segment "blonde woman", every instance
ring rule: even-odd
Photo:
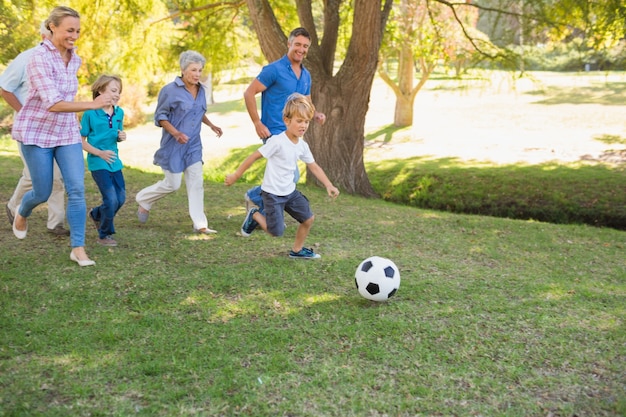
[[[51,39],[44,40],[32,54],[27,70],[30,89],[21,111],[17,113],[12,132],[13,139],[18,142],[31,174],[33,189],[24,195],[16,213],[13,224],[14,235],[19,239],[27,238],[28,218],[37,206],[47,201],[51,193],[53,181],[53,162],[56,161],[61,171],[68,197],[66,213],[70,230],[71,260],[82,266],[96,265],[88,256],[85,250],[86,205],[84,187],[84,161],[79,124],[75,112],[106,107],[112,104],[111,94],[104,94],[89,102],[74,102],[78,87],[77,72],[82,60],[75,54],[75,44],[80,34],[80,15],[69,7],[60,6],[53,9],[46,21],[46,26],[51,32]]]

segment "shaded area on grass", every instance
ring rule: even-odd
[[[621,167],[598,164],[564,164],[548,163],[536,165],[495,165],[486,163],[468,162],[453,158],[430,159],[426,157],[416,157],[411,159],[391,160],[367,164],[367,170],[374,189],[386,200],[418,207],[452,212],[484,215],[517,219],[529,219],[560,224],[580,223],[626,230],[626,193],[623,188],[626,181],[626,171]]]
[[[622,82],[601,83],[597,82],[590,86],[573,88],[570,86],[550,86],[540,90],[537,90],[527,93],[531,95],[546,96],[548,97],[534,103],[536,104],[550,105],[569,104],[594,104],[623,106],[626,101],[626,83]]]

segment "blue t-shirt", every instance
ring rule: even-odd
[[[114,151],[116,155],[116,159],[110,164],[103,159],[95,155],[88,153],[87,158],[88,167],[89,171],[106,170],[113,172],[121,170],[123,166],[122,162],[119,158],[118,147],[118,130],[123,130],[123,124],[124,112],[121,107],[114,106],[114,112],[110,117],[103,109],[89,110],[85,111],[82,117],[80,135],[87,138],[87,142],[96,148],[102,150],[110,150]]]
[[[288,97],[294,93],[298,93],[308,96],[310,95],[311,81],[311,77],[309,72],[305,67],[301,65],[302,69],[299,80],[294,73],[287,55],[285,55],[281,58],[265,66],[256,78],[267,88],[262,92],[261,107],[261,121],[269,130],[272,135],[278,134],[286,130],[282,115],[283,109]]]
[[[165,120],[172,124],[177,130],[187,135],[189,139],[185,144],[178,143],[175,138],[163,128],[160,146],[154,156],[154,164],[173,173],[181,173],[188,167],[198,162],[202,162],[202,154],[201,129],[202,121],[207,109],[204,86],[199,85],[198,93],[195,99],[185,87],[184,83],[179,76],[174,81],[163,87],[159,93],[157,105],[155,112],[155,124],[160,127],[160,121]]]

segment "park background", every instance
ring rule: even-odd
[[[145,226],[137,223],[133,198],[138,190],[162,177],[150,161],[161,135],[150,119],[154,99],[129,85],[124,98],[143,110],[121,147],[129,199],[117,218],[119,248],[88,247],[98,266],[78,269],[67,257],[67,241],[45,233],[45,206],[34,212],[27,240],[15,241],[8,222],[1,222],[0,301],[0,416],[134,415],[231,416],[349,416],[492,415],[524,416],[625,415],[625,234],[619,227],[600,227],[600,220],[624,218],[624,72],[588,67],[575,53],[578,68],[564,72],[475,67],[459,75],[440,66],[416,95],[414,124],[403,127],[393,125],[395,95],[382,79],[374,76],[363,133],[363,155],[368,175],[382,199],[344,193],[333,202],[314,184],[300,183],[318,217],[309,241],[323,257],[320,262],[296,263],[285,256],[296,226],[290,220],[283,240],[255,233],[247,240],[237,234],[244,216],[243,192],[262,177],[262,166],[231,188],[223,186],[223,176],[258,146],[240,97],[261,63],[216,75],[209,117],[226,131],[220,140],[204,131],[207,216],[217,236],[194,235],[185,212],[186,196],[184,189],[160,203]],[[354,286],[355,267],[371,255],[387,256],[397,264],[403,277],[399,292],[387,303],[372,303],[360,297]],[[506,215],[464,212],[470,202],[498,201],[511,197],[545,213],[569,213],[550,222],[514,211]],[[6,134],[0,140],[0,197],[7,200],[22,169],[15,144]],[[98,204],[100,196],[86,174],[88,205]],[[176,54],[172,54],[162,79],[171,81]],[[446,210],[419,206],[430,200],[445,204]],[[588,210],[590,222],[570,217]],[[89,229],[87,238],[95,241],[96,231]]]

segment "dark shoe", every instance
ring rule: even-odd
[[[248,211],[241,228],[241,234],[245,237],[249,237],[250,235],[258,225],[258,222],[254,221],[253,214],[259,211],[257,208],[253,208]]]
[[[11,225],[13,225],[14,221],[14,215],[11,211],[8,205],[8,204],[5,206],[6,210],[7,217]]]
[[[110,236],[106,236],[105,238],[99,238],[97,239],[97,243],[103,246],[112,247],[113,247],[117,246],[117,242]]]
[[[93,215],[93,208],[89,210],[88,215],[89,217],[93,222],[96,230],[99,230],[100,226],[100,221],[96,220],[94,216]]]
[[[54,229],[48,229],[48,232],[57,236],[68,236],[70,235],[70,231],[66,229],[61,225],[57,225]]]
[[[315,253],[312,249],[306,248],[303,247],[299,252],[290,251],[289,256],[290,258],[301,259],[318,259],[322,257],[320,255]]]

